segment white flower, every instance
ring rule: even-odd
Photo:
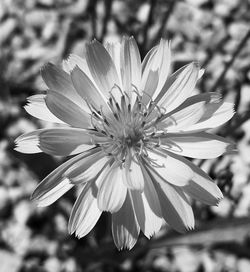
[[[112,235],[117,248],[132,248],[136,243],[140,230],[149,238],[160,230],[163,219],[177,231],[184,232],[194,227],[194,217],[189,200],[189,196],[209,205],[217,205],[222,196],[221,192],[208,175],[184,157],[208,159],[217,157],[232,148],[232,143],[221,137],[210,134],[206,130],[222,125],[234,115],[233,104],[222,102],[218,93],[207,93],[191,96],[196,83],[202,72],[196,62],[183,67],[169,77],[170,59],[170,50],[168,41],[161,40],[159,45],[150,50],[142,62],[136,42],[133,38],[123,38],[121,43],[101,45],[98,41],[94,41],[86,46],[86,53],[82,58],[72,54],[62,65],[63,69],[49,63],[42,69],[41,74],[48,88],[47,94],[34,95],[28,98],[28,103],[25,107],[26,111],[35,117],[64,125],[50,129],[41,129],[20,136],[16,141],[16,150],[25,153],[45,152],[52,155],[61,156],[76,155],[57,168],[40,183],[31,197],[41,206],[50,205],[75,185],[81,186],[82,190],[72,210],[69,222],[69,233],[75,233],[77,237],[83,237],[93,228],[104,210],[112,213]]]

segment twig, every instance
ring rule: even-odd
[[[143,40],[144,50],[147,50],[148,35],[148,31],[153,22],[153,16],[155,8],[157,1],[153,0],[150,0],[150,9],[146,23],[143,28]]]
[[[104,1],[105,7],[105,15],[103,21],[103,26],[101,35],[100,40],[102,42],[107,32],[107,25],[109,21],[111,15],[112,7],[113,0],[106,0]]]
[[[96,8],[97,0],[93,0],[89,2],[89,5],[87,9],[87,12],[90,18],[92,29],[92,38],[96,38],[97,31],[96,20],[97,19],[96,12]]]
[[[246,43],[250,37],[250,29],[249,29],[245,36],[239,44],[231,57],[231,58],[226,64],[222,72],[218,78],[215,82],[211,89],[213,91],[215,91],[221,84],[227,72],[235,60],[236,58],[244,47]]]
[[[201,227],[196,230],[189,232],[185,235],[178,235],[180,234],[172,235],[167,235],[164,237],[150,241],[148,244],[148,248],[153,248],[167,246],[175,246],[179,245],[194,246],[202,246],[206,247],[218,243],[223,243],[232,242],[243,243],[248,233],[250,225],[250,219],[246,217],[247,218],[231,218],[216,220],[214,222],[208,223]]]
[[[237,112],[234,118],[235,120],[235,124],[227,128],[221,136],[223,136],[224,137],[237,130],[242,124],[250,119],[250,111],[247,111],[241,115],[237,115]]]
[[[154,39],[152,40],[151,47],[155,45],[160,39],[162,37],[163,33],[171,14],[172,14],[173,10],[174,10],[175,6],[178,1],[172,0],[171,0],[168,8],[165,12],[162,19],[160,28],[159,29],[156,34]]]

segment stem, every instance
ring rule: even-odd
[[[176,4],[179,1],[176,1],[172,0],[169,4],[169,6],[167,10],[165,12],[162,19],[160,28],[159,29],[157,32],[157,33],[151,44],[151,47],[155,45],[160,39],[163,35],[164,30],[170,17],[170,16],[172,13]]]
[[[221,84],[222,83],[225,76],[227,72],[234,62],[236,58],[240,53],[241,51],[244,47],[246,43],[250,37],[250,29],[249,29],[245,36],[239,44],[231,57],[231,58],[226,64],[223,71],[222,72],[218,78],[215,82],[211,89],[212,90],[216,90]]]
[[[153,15],[156,4],[157,1],[153,0],[151,0],[150,3],[150,10],[148,16],[147,21],[143,29],[143,43],[145,48],[143,49],[147,50],[148,35],[148,31],[153,22]]]
[[[103,40],[107,32],[107,25],[110,19],[112,8],[112,6],[113,0],[106,0],[104,1],[105,7],[105,15],[103,21],[103,26],[101,35],[100,40],[100,42],[103,42]]]

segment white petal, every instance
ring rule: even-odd
[[[163,87],[167,79],[169,72],[171,61],[171,53],[170,46],[169,42],[165,40],[161,40],[159,47],[162,45],[163,49],[161,55],[157,56],[156,54],[155,58],[159,57],[159,62],[161,62],[161,64],[159,70],[159,79],[157,87],[152,97],[154,101],[155,97],[156,98]]]
[[[124,37],[122,41],[121,48],[121,73],[124,91],[126,91],[131,97],[131,93],[133,85],[137,87],[138,89],[141,79],[141,62],[139,50],[135,40],[133,37],[128,38]]]
[[[63,175],[68,168],[79,160],[85,157],[87,158],[88,157],[95,153],[100,151],[100,149],[96,148],[98,149],[93,149],[76,156],[73,158],[62,164],[58,167],[46,177],[39,184],[33,193],[31,199],[36,201],[39,202],[39,200],[43,198],[44,195],[48,194],[50,190],[53,190],[53,188],[57,187],[61,188],[59,184],[65,180],[65,178]]]
[[[170,115],[162,121],[159,123],[159,127],[165,128],[166,129],[170,132],[180,131],[184,130],[197,122],[202,116],[204,114],[205,108],[204,109],[205,102],[202,101],[186,107],[179,111]]]
[[[206,122],[203,123],[203,121],[207,121],[215,112],[220,111],[220,107],[224,104],[221,101],[221,95],[217,93],[209,92],[211,93],[207,93],[195,95],[188,98],[178,107],[172,111],[164,115],[160,124],[159,122],[159,127],[165,128],[168,127],[168,132],[175,131],[179,131],[177,130],[194,132],[201,131],[206,129]],[[232,117],[233,107],[227,112],[229,117]],[[214,126],[214,128],[217,124],[216,120],[214,119]],[[218,118],[219,121],[222,118]]]
[[[156,52],[158,48],[159,45],[157,45],[155,46],[148,51],[142,62],[142,74],[145,73],[145,69],[149,69],[148,68],[150,64],[149,63]]]
[[[229,141],[222,137],[203,132],[197,133],[182,133],[176,134],[172,133],[168,133],[166,138],[161,139],[161,143],[164,147],[164,143],[169,144],[168,139],[176,145],[170,146],[168,150],[177,154],[193,158],[206,159],[210,159],[215,158],[219,156],[228,151],[233,150],[233,144]]]
[[[14,149],[19,152],[28,154],[39,153],[43,151],[39,148],[39,139],[37,135],[37,131],[32,131],[32,132],[24,134],[15,139],[15,145],[16,145]]]
[[[192,179],[194,174],[191,168],[187,165],[175,157],[176,155],[168,153],[165,153],[168,155],[160,154],[156,153],[152,151],[148,151],[149,158],[153,160],[153,162],[159,165],[156,167],[149,166],[149,164],[147,168],[150,170],[150,174],[153,171],[157,172],[163,179],[172,184],[178,186],[184,186],[188,184],[191,179]]]
[[[103,46],[98,41],[94,40],[94,41],[86,46],[86,57],[88,65],[88,66],[95,81],[100,90],[101,90],[106,97],[109,97],[109,93],[114,86],[116,84],[120,86],[120,84],[116,69],[112,59],[109,54]]]
[[[121,72],[120,74],[121,69],[120,54],[121,46],[120,42],[114,42],[116,43],[108,42],[106,43],[105,44],[105,48],[110,55],[115,65],[118,75],[120,82],[122,82],[121,79]]]
[[[41,129],[33,131],[29,133],[24,134],[20,136],[15,140],[16,146],[15,150],[24,153],[35,153],[44,152],[52,155],[59,156],[63,156],[74,155],[85,151],[89,149],[94,146],[94,136],[89,135],[86,131],[82,129],[66,128],[55,128],[51,129]]]
[[[223,198],[223,196],[220,190],[216,184],[213,181],[205,172],[188,160],[182,157],[178,158],[180,159],[190,167],[194,172],[194,176],[187,186],[182,187],[183,190],[192,197],[208,205],[217,205],[219,201]]]
[[[108,211],[112,213],[116,212],[120,209],[124,202],[126,197],[127,191],[127,189],[122,180],[122,169],[116,165],[112,167],[103,181],[98,192],[98,197],[97,195],[99,209],[103,211]]]
[[[59,119],[54,115],[50,112],[46,105],[45,100],[46,95],[42,94],[37,94],[39,95],[34,95],[27,98],[27,103],[24,107],[25,110],[31,115],[39,119],[46,121],[52,122],[66,124],[61,120]]]
[[[205,111],[204,115],[200,121],[195,124],[194,124],[188,128],[186,128],[186,131],[205,130],[209,130],[208,129],[217,127],[225,123],[232,118],[235,113],[234,108],[234,104],[226,102],[224,102],[219,108],[212,112],[206,111]]]
[[[131,155],[130,158],[126,158],[125,166],[125,170],[123,172],[122,170],[123,176],[123,180],[125,185],[129,188],[133,190],[137,190],[142,191],[144,187],[144,179],[140,165],[136,156]],[[132,158],[133,156],[133,160]]]
[[[156,101],[160,107],[164,107],[168,113],[169,112],[176,108],[188,98],[191,94],[194,89],[196,83],[198,79],[199,71],[199,67],[197,63],[191,63],[185,67],[181,68],[180,72],[178,71],[169,78],[166,82],[158,96],[157,95]]]
[[[75,232],[76,236],[80,238],[88,234],[92,229],[95,225],[99,218],[101,214],[101,212],[98,208],[96,196],[97,196],[97,191],[94,185],[94,183],[89,183],[87,184],[86,184],[76,201],[71,212],[71,213],[68,226],[69,232],[71,234]]]
[[[99,92],[92,82],[87,76],[84,72],[82,72],[78,66],[76,66],[71,73],[71,76],[73,84],[76,90],[81,97],[85,100],[85,99],[98,110],[103,109],[105,113],[110,113],[110,111],[108,108],[106,100],[102,93]]]
[[[93,79],[88,67],[88,65],[86,59],[74,54],[70,54],[68,58],[66,58],[68,59],[63,61],[63,68],[69,75],[73,69],[77,66],[84,72],[91,81],[93,81]]]
[[[141,193],[135,190],[131,191],[131,195],[133,200],[134,207],[137,219],[141,229],[147,238],[149,238],[155,234],[160,230],[162,223],[162,216],[161,209],[157,193],[153,184],[150,178],[145,170],[142,172],[144,173],[145,181],[144,191]]]
[[[205,69],[200,69],[198,77],[199,80],[204,74],[205,72]]]
[[[155,187],[161,204],[162,212],[163,217],[168,224],[177,231],[182,233],[186,231],[194,228],[194,217],[193,212],[188,200],[185,195],[182,191],[182,188],[173,186],[169,184],[163,180],[155,173],[151,173],[152,177],[155,181]]]
[[[147,104],[152,97],[155,98],[154,92],[155,94],[156,90],[158,93],[157,86],[161,86],[163,78],[163,74],[161,72],[162,67],[163,63],[163,57],[166,57],[164,53],[165,53],[165,45],[168,44],[163,38],[158,46],[156,46],[155,50],[151,50],[149,54],[147,55],[146,56],[143,62],[143,71],[142,78],[140,86],[140,88],[143,92],[143,103]],[[161,83],[160,80],[160,72],[161,74]],[[168,70],[164,72],[168,73]],[[164,63],[165,65],[165,60]]]
[[[37,202],[37,206],[42,207],[44,207],[52,204],[53,203],[68,191],[74,186],[74,185],[70,183],[70,181],[66,178],[64,179],[54,187],[50,189],[47,193],[43,194],[39,199],[40,200],[34,200]]]
[[[90,127],[90,115],[87,113],[81,108],[70,100],[64,96],[52,91],[50,91],[46,97],[45,100],[46,100],[46,104],[50,111],[57,117],[62,120],[66,123],[74,127],[82,128],[86,128]]]
[[[154,71],[155,70],[150,70],[148,73],[146,78],[143,83],[144,84],[143,89],[141,86],[141,88],[143,91],[143,97],[142,102],[143,104],[147,104],[150,100],[152,97],[152,95],[155,91],[157,87],[159,79],[159,72],[158,70]]]
[[[149,51],[145,57],[142,64],[142,78],[140,86],[140,89],[143,90],[143,103],[148,103],[150,99],[155,99],[158,95],[162,88],[168,76],[171,60],[171,56],[170,47],[168,41],[161,39],[160,44]]]
[[[212,110],[212,112],[216,111],[220,106],[221,100],[221,94],[213,92],[210,92],[206,93],[198,94],[187,98],[183,103],[172,111],[164,115],[167,116],[171,116],[171,115],[180,111],[188,107],[200,102],[204,102],[205,107],[204,116],[208,115],[207,114],[207,110],[209,112]],[[212,109],[210,109],[211,105],[212,107]]]
[[[97,153],[92,156],[90,156],[79,161],[73,165],[66,171],[64,175],[68,177],[74,185],[75,184],[80,184],[85,182],[91,180],[97,176],[108,163],[110,160],[110,158],[106,156],[104,156],[104,158],[102,153]]]
[[[49,88],[51,90],[58,93],[62,96],[64,96],[75,103],[76,104],[81,107],[86,107],[85,103],[77,93],[73,86],[73,85],[70,77],[71,76],[61,69],[50,63],[46,64],[41,70],[41,74],[46,84]]]
[[[127,193],[127,195],[123,205],[119,211],[115,213],[112,214],[112,233],[115,245],[119,250],[127,248],[128,249],[132,249],[137,241],[140,230],[135,214],[131,198],[129,193]]]

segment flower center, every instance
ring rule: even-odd
[[[125,161],[126,156],[131,153],[131,149],[140,155],[146,154],[145,146],[150,142],[150,138],[154,135],[157,130],[156,125],[159,118],[163,114],[155,106],[153,111],[152,108],[153,102],[150,102],[147,106],[143,104],[141,96],[136,89],[129,96],[127,93],[123,93],[117,85],[112,89],[119,91],[119,96],[114,96],[111,90],[110,95],[108,104],[111,111],[105,112],[104,114],[103,109],[99,111],[95,109],[89,104],[92,113],[91,118],[93,128],[98,136],[102,137],[103,141],[99,141],[96,145],[100,146],[107,155],[112,156],[121,163]]]

